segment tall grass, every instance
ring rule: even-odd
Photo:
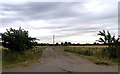
[[[29,50],[26,51],[22,53],[16,52],[12,52],[5,48],[3,48],[2,57],[2,61],[3,67],[7,68],[5,67],[11,67],[16,64],[17,65],[21,63],[25,65],[32,63],[32,62],[37,60],[40,59],[43,49],[45,49],[45,47],[34,47],[33,49]]]
[[[57,48],[67,52],[71,52],[80,54],[88,56],[97,55],[98,55],[98,54],[102,49],[103,48],[99,48],[95,47],[94,48],[90,47],[91,48],[87,47],[74,47],[64,46],[62,47],[57,47]]]
[[[95,47],[77,47],[71,46],[73,47],[66,46],[62,46],[64,47],[58,47],[58,49],[60,49],[64,51],[74,53],[88,59],[93,61],[94,63],[99,64],[103,64],[107,65],[112,64],[118,64],[120,61],[117,60],[120,60],[120,57],[119,59],[120,55],[120,51],[118,54],[118,51],[120,48],[113,48],[111,49],[107,47],[99,47],[101,48],[97,47],[99,48]]]

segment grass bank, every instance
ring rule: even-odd
[[[37,47],[33,47],[33,49],[29,50],[26,51],[21,54],[21,53],[16,52],[12,52],[7,49],[8,48],[3,48],[2,51],[2,67],[5,68],[14,68],[12,67],[16,68],[15,67],[27,66],[33,63],[34,62],[38,61],[38,59],[40,59],[42,52],[46,47],[42,46],[44,47],[40,46],[42,47],[39,46]]]
[[[92,46],[88,47],[89,46],[85,47],[87,46],[83,47],[85,46],[79,47],[75,47],[77,46],[73,47],[75,46],[57,46],[59,47],[55,47],[55,48],[63,51],[72,53],[77,55],[81,57],[89,60],[95,63],[95,64],[102,65],[107,65],[105,66],[112,65],[117,65],[118,64],[118,60],[117,62],[118,59],[113,59],[109,58],[106,56],[104,56],[102,51],[104,51],[102,50],[108,48],[106,47],[101,47],[103,46],[99,47],[93,47],[95,46],[91,47]]]

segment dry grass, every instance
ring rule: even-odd
[[[86,48],[105,48],[109,46],[106,45],[96,45],[92,46],[70,46],[68,47],[73,47]]]
[[[0,46],[0,50],[2,50],[3,46]]]
[[[3,68],[10,68],[15,67],[13,68],[18,67],[27,66],[32,64],[34,62],[38,61],[40,59],[42,52],[46,47],[34,47],[32,48],[34,49],[25,51],[23,52],[25,53],[21,54],[17,52],[13,52],[9,51],[3,49],[3,54],[2,58],[4,58],[2,60]]]
[[[36,47],[45,48],[49,46],[47,46],[34,46]]]
[[[96,64],[103,65],[115,65],[119,63],[117,61],[113,59],[109,59],[109,57],[105,56],[107,57],[104,56],[103,58],[103,53],[100,51],[104,49],[104,48],[108,48],[108,46],[102,45],[97,45],[99,46],[95,45],[93,46],[73,46],[59,47],[59,50],[60,48],[63,52],[64,51],[76,54],[76,55],[80,55],[82,57],[92,61]]]

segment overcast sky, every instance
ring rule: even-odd
[[[60,43],[61,42],[69,41],[75,43],[92,43],[100,37],[96,34],[100,31],[105,30],[109,30],[112,34],[113,35],[118,35],[118,0],[93,0],[77,1],[69,0],[71,1],[66,0],[66,2],[63,1],[65,0],[58,1],[60,2],[55,1],[49,2],[49,0],[45,0],[45,2],[42,2],[42,0],[36,1],[38,0],[34,0],[34,2],[30,0],[3,0],[1,4],[0,2],[0,10],[1,8],[2,12],[0,12],[0,19],[2,19],[1,22],[2,22],[0,26],[0,32],[5,32],[7,27],[8,29],[11,27],[17,29],[20,27],[21,27],[24,29],[29,31],[29,35],[32,37],[35,37],[41,40],[39,41],[42,42],[52,43],[52,36],[54,33],[55,37],[55,41]]]

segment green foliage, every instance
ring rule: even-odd
[[[98,41],[105,44],[108,44],[110,48],[111,47],[118,46],[120,38],[118,37],[116,40],[114,35],[113,37],[108,30],[106,35],[106,33],[104,29],[102,33],[102,31],[99,31],[98,35],[103,36],[99,38],[100,39],[96,41]],[[103,38],[102,39],[102,37],[103,37]]]
[[[111,47],[104,49],[101,51],[102,57],[108,57],[110,59],[118,59],[116,60],[120,61],[120,47],[112,47],[110,48]]]
[[[73,43],[69,42],[63,42],[65,43],[61,42],[61,46],[69,46]]]
[[[3,67],[9,67],[9,66],[14,67],[13,64],[16,64],[17,65],[24,62],[28,62],[29,63],[30,62],[35,61],[39,59],[40,59],[40,57],[42,53],[43,49],[45,49],[45,47],[33,47],[33,49],[32,50],[28,50],[26,51],[22,54],[21,54],[18,52],[13,52],[9,50],[6,50],[4,47],[2,54],[2,61]],[[26,63],[24,63],[26,64],[28,64]],[[12,65],[13,66],[11,66],[11,65]]]
[[[98,41],[104,43],[104,44],[108,44],[109,46],[109,47],[104,49],[101,51],[102,57],[108,57],[109,59],[113,58],[111,59],[117,59],[119,62],[120,58],[120,41],[119,43],[120,38],[119,36],[116,40],[114,35],[113,37],[109,32],[108,30],[106,35],[106,33],[104,29],[103,32],[99,31],[98,35],[105,37],[103,38],[100,37]]]
[[[22,30],[20,26],[19,30],[16,30],[11,28],[8,30],[9,29],[5,29],[8,31],[1,34],[2,36],[2,45],[7,48],[8,48],[12,51],[22,52],[23,51],[29,49],[31,49],[33,44],[35,43],[35,38],[33,38],[29,37],[28,32],[29,31],[25,31],[23,28]]]

